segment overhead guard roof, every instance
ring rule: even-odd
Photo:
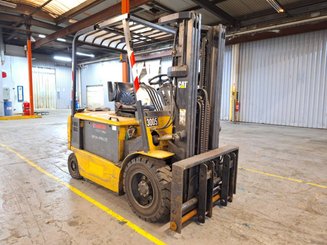
[[[152,23],[136,17],[132,16],[128,14],[125,14],[115,17],[91,26],[80,31],[74,36],[80,42],[91,45],[105,47],[110,49],[114,49],[118,51],[126,51],[126,46],[124,34],[123,24],[123,20],[128,20],[130,32],[132,46],[134,50],[138,50],[162,43],[173,41],[176,30],[172,28]]]

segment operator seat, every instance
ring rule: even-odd
[[[108,82],[108,93],[109,101],[114,101],[115,103],[115,111],[118,116],[129,117],[135,117],[135,112],[137,111],[136,104],[136,98],[133,85],[132,83],[114,82]],[[151,111],[156,110],[155,106],[151,105],[142,105],[143,108]]]

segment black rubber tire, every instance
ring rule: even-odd
[[[170,215],[170,194],[172,174],[169,166],[165,165],[165,163],[161,161],[155,159],[144,157],[137,157],[129,162],[124,172],[124,179],[123,181],[124,191],[126,194],[128,202],[132,210],[136,214],[142,219],[149,222],[165,222],[169,221]],[[152,201],[148,207],[145,207],[139,204],[137,200],[134,197],[131,185],[132,185],[132,180],[134,175],[141,173],[146,176],[151,183],[152,195],[153,196]]]
[[[80,175],[78,164],[78,163],[77,159],[74,153],[72,153],[69,155],[68,162],[68,169],[70,174],[72,178],[76,179],[80,179],[84,178]]]

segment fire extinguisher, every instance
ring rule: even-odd
[[[239,101],[237,99],[235,106],[235,111],[238,112],[239,112]]]
[[[23,111],[23,115],[25,116],[27,116],[31,115],[30,108],[30,103],[28,102],[23,102],[23,107],[22,105],[23,109],[22,107]]]
[[[235,114],[234,121],[237,122],[239,121],[239,114],[240,106],[238,98],[235,103]]]

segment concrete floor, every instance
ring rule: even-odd
[[[0,121],[0,144],[8,145],[28,159],[40,166],[63,181],[68,183],[134,223],[167,244],[261,244],[309,244],[326,244],[327,238],[327,130],[248,124],[232,124],[224,122],[222,126],[221,143],[239,145],[240,149],[240,156],[237,194],[233,203],[226,208],[215,207],[213,218],[208,219],[203,226],[193,222],[184,228],[181,235],[167,230],[165,226],[146,223],[136,217],[129,208],[124,196],[120,197],[109,191],[89,181],[79,181],[71,179],[67,171],[66,162],[69,152],[66,146],[66,118],[69,111],[55,111],[41,119],[14,121]],[[15,154],[0,146],[0,244],[150,244],[151,242],[142,236],[93,205],[75,194],[65,186],[32,167]]]

